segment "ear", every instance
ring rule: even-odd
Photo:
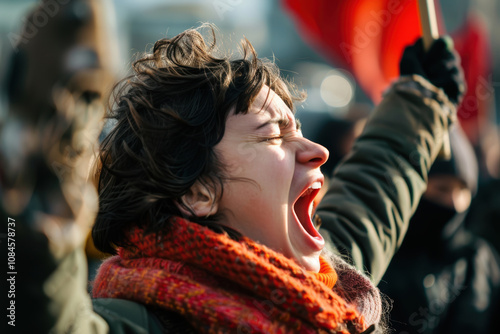
[[[217,204],[215,201],[215,196],[208,188],[204,186],[198,181],[190,188],[187,194],[186,194],[181,197],[181,201],[194,212],[195,216],[200,217],[206,217],[212,215],[216,213],[218,208]],[[183,207],[179,205],[179,207],[183,214],[190,215]]]

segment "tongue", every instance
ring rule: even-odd
[[[310,212],[311,201],[309,199],[310,196],[303,196],[298,199],[295,204],[294,208],[297,216],[301,224],[304,228],[310,235],[314,237],[318,235],[318,234],[312,223]]]

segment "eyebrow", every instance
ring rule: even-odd
[[[277,124],[281,127],[285,127],[285,128],[290,124],[290,120],[287,118],[273,118],[257,126],[256,130],[258,130],[268,125],[273,124]],[[299,120],[297,118],[296,121],[296,128],[298,131],[301,127],[301,124]]]

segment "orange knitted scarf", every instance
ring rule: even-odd
[[[359,315],[354,307],[331,288],[337,279],[335,272],[321,257],[321,273],[311,273],[304,270],[293,261],[270,249],[247,238],[237,241],[199,225],[180,218],[174,218],[170,232],[161,237],[155,234],[145,234],[143,230],[135,228],[128,234],[132,246],[128,249],[119,248],[119,255],[111,258],[103,263],[94,283],[93,298],[122,298],[173,311],[185,317],[200,333],[232,332],[273,333],[360,333],[367,327],[363,317]]]

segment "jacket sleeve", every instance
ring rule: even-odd
[[[380,105],[376,108],[367,124],[363,133],[356,141],[351,152],[336,169],[329,189],[317,209],[317,214],[321,220],[321,232],[332,244],[333,251],[343,256],[358,269],[366,273],[376,285],[380,281],[391,259],[400,245],[408,227],[408,223],[426,187],[427,173],[443,144],[443,140],[455,115],[455,108],[448,100],[444,93],[419,76],[401,77],[389,90]]]
[[[51,330],[56,333],[73,333],[78,334],[83,333],[102,334],[113,333],[105,319],[94,312],[91,300],[87,290],[87,264],[84,252],[82,247],[78,247],[72,252],[65,256],[59,263],[56,269],[48,278],[44,283],[45,288],[45,292],[48,296],[49,302],[48,308],[58,315],[55,323]]]
[[[91,300],[87,290],[87,261],[82,247],[76,247],[61,254],[56,251],[55,243],[63,243],[62,237],[52,241],[37,226],[54,229],[54,226],[44,225],[33,209],[33,204],[21,214],[13,216],[0,209],[3,213],[16,220],[16,267],[17,271],[15,304],[16,308],[15,327],[11,328],[17,333],[81,333],[103,334],[109,333],[109,327],[105,320],[93,311]],[[46,192],[42,193],[47,196]]]

